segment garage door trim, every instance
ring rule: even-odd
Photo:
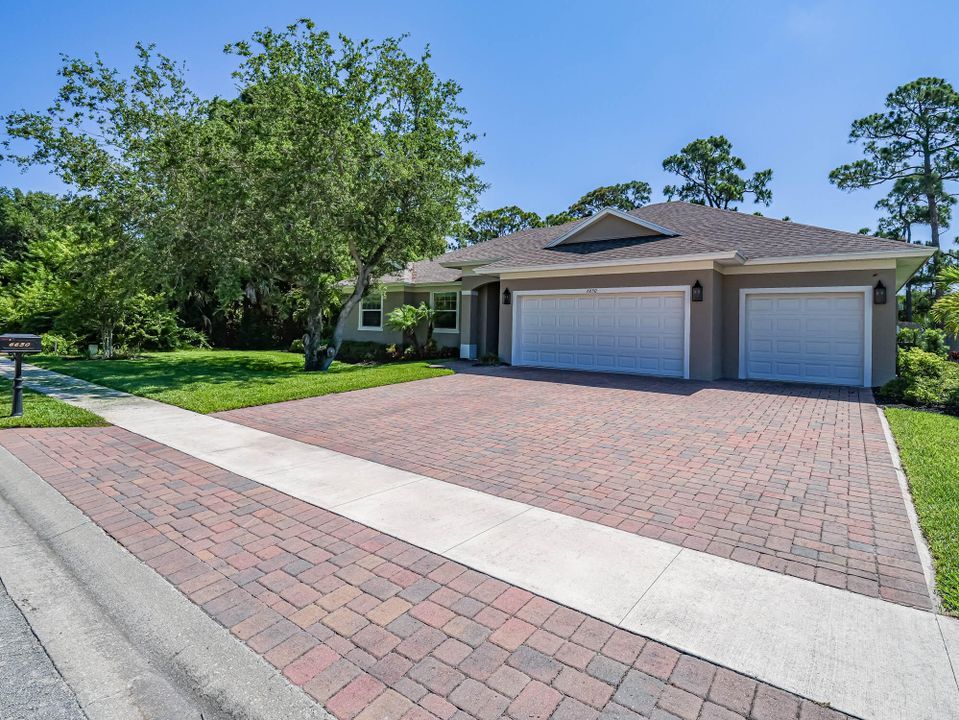
[[[864,318],[863,329],[863,385],[870,388],[872,384],[872,312],[872,286],[817,286],[810,287],[741,288],[739,296],[739,379],[747,379],[746,346],[746,332],[747,296],[754,294],[818,294],[835,293],[854,294],[858,293],[863,295]]]
[[[671,286],[607,287],[583,288],[544,290],[521,290],[513,292],[511,342],[511,364],[521,366],[517,356],[518,344],[517,345],[518,316],[521,296],[604,294],[631,293],[647,294],[669,293],[683,293],[683,321],[684,325],[683,334],[684,349],[683,356],[683,379],[689,379],[690,354],[690,285],[673,285]],[[601,372],[614,372],[607,369]]]

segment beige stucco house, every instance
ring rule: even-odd
[[[398,305],[425,301],[437,310],[434,336],[440,344],[459,348],[461,358],[494,355],[512,365],[639,374],[705,380],[724,378],[765,379],[861,386],[878,386],[895,376],[896,293],[931,254],[931,248],[680,202],[653,204],[627,213],[609,208],[578,222],[523,231],[410,265],[402,274],[384,278],[350,319],[348,339],[398,343],[403,339],[384,325],[385,314]]]

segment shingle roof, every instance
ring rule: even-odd
[[[414,264],[414,274],[420,277],[413,282],[448,282],[458,279],[460,271],[443,268],[440,263],[488,261],[482,271],[494,271],[504,268],[647,259],[716,253],[737,253],[747,260],[822,255],[900,251],[907,248],[903,242],[824,228],[683,202],[664,202],[632,210],[630,214],[675,231],[675,236],[650,236],[576,244],[564,244],[551,248],[545,246],[572,228],[578,221],[557,226],[530,229],[450,252],[433,260]]]
[[[382,277],[381,282],[392,283],[435,284],[453,282],[460,280],[462,273],[457,269],[444,267],[438,263],[444,256],[433,260],[420,261],[409,264],[402,273],[395,273]]]

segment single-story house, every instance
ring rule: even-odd
[[[350,319],[347,339],[401,344],[402,336],[385,326],[384,316],[399,305],[426,302],[436,310],[434,338],[442,345],[458,347],[460,356],[471,359],[493,355],[512,365],[653,375],[706,380],[725,378],[780,380],[860,386],[877,386],[896,376],[896,293],[933,252],[928,247],[681,202],[666,202],[626,212],[608,208],[582,220],[560,226],[529,229],[409,265],[403,273],[383,278]]]

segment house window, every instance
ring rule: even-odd
[[[448,292],[435,292],[431,294],[432,306],[435,312],[434,321],[434,329],[438,332],[456,332],[458,329],[458,303],[459,293],[456,291]]]
[[[361,305],[359,323],[359,328],[366,330],[382,330],[383,297],[380,293],[363,298]]]

